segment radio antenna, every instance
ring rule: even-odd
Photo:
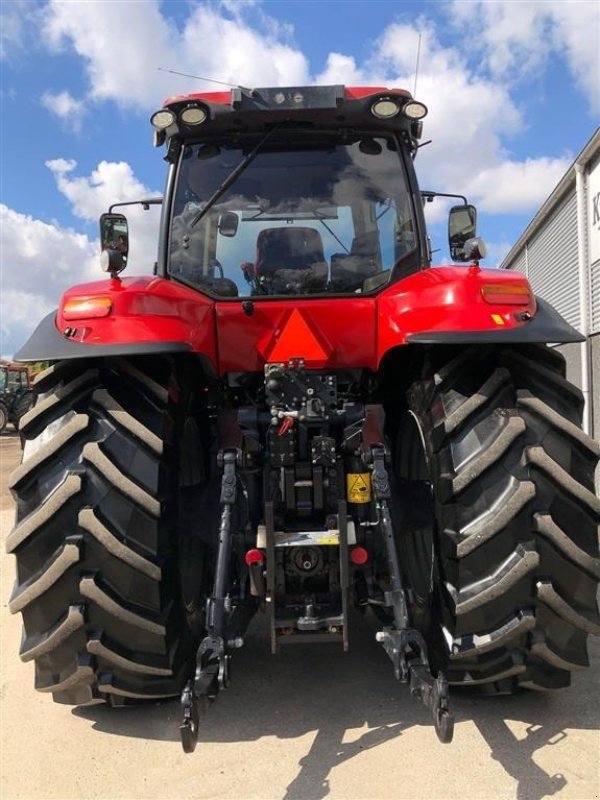
[[[418,77],[420,56],[421,42],[422,35],[420,32],[418,38],[418,43],[416,59],[415,75],[414,82],[413,97],[416,97],[417,81]]]
[[[244,89],[252,94],[253,90],[243,86],[210,78],[203,77],[177,71],[170,69],[159,67],[157,67],[157,70],[181,76],[213,83],[234,88]]]

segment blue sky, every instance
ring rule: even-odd
[[[430,107],[423,136],[434,141],[420,152],[416,162],[422,188],[466,194],[480,209],[480,230],[491,250],[485,266],[499,263],[597,126],[600,97],[600,5],[595,1],[534,2],[387,2],[351,0],[180,2],[90,0],[40,3],[5,0],[2,4],[2,151],[2,315],[0,353],[16,351],[42,316],[54,307],[66,286],[100,277],[97,253],[97,217],[110,203],[161,192],[165,171],[160,152],[152,148],[149,116],[169,94],[215,89],[209,84],[157,71],[159,67],[256,86],[332,83],[399,86],[412,91],[418,41],[421,36],[420,66],[416,96]],[[150,272],[156,248],[156,215],[132,212],[131,274]],[[440,260],[446,259],[444,205],[429,209],[430,230]]]

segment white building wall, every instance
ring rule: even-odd
[[[566,198],[547,219],[546,223],[527,245],[527,275],[535,292],[552,304],[571,325],[579,329],[581,321],[579,301],[577,217],[577,207],[575,186]]]
[[[587,178],[587,190],[588,246],[590,266],[590,311],[589,315],[590,325],[590,334],[600,333],[600,156],[591,166]]]
[[[527,251],[527,247],[525,247],[517,257],[511,266],[511,269],[522,273],[528,276]]]
[[[591,299],[590,333],[600,333],[600,259],[591,265],[591,281],[590,279]]]
[[[554,306],[568,322],[588,337],[586,345],[570,344],[559,346],[567,361],[567,377],[582,388],[587,399],[585,426],[600,441],[600,128],[595,133],[503,262],[501,267],[518,271],[527,275],[535,292]],[[576,182],[576,169],[582,173]],[[577,182],[580,192],[578,205]]]

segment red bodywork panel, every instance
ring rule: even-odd
[[[303,357],[310,369],[363,367],[376,370],[385,354],[392,348],[406,344],[408,335],[429,332],[495,331],[518,328],[526,324],[524,314],[535,315],[535,301],[531,291],[513,304],[487,302],[481,293],[484,286],[529,288],[527,281],[520,273],[451,266],[423,270],[391,285],[375,296],[352,296],[315,299],[294,297],[289,299],[217,300],[170,280],[148,277],[107,280],[75,287],[64,294],[57,316],[57,327],[63,334],[68,328],[71,340],[90,345],[91,355],[95,344],[135,343],[156,341],[183,342],[210,360],[219,374],[262,370],[265,363]],[[107,316],[65,320],[64,307],[68,301],[109,297],[112,304]]]
[[[73,287],[65,292],[58,310],[56,321],[59,331],[63,332],[69,328],[76,330],[69,338],[73,341],[90,345],[122,343],[164,341],[188,343],[195,352],[204,354],[217,366],[217,356],[215,333],[214,301],[199,292],[171,281],[153,277],[132,277],[128,278],[105,280]],[[65,318],[64,313],[65,304],[77,298],[102,298],[109,297],[113,303],[110,313],[102,318]]]
[[[534,315],[536,307],[533,294],[525,277],[521,274],[495,270],[483,270],[476,267],[451,267],[429,268],[394,284],[377,297],[378,319],[377,351],[378,363],[387,351],[398,344],[406,342],[406,337],[412,334],[427,332],[461,332],[494,330],[516,328],[524,326],[523,312]],[[526,304],[491,304],[484,299],[481,289],[486,285],[502,285],[529,288]]]

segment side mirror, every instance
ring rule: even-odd
[[[448,233],[450,254],[453,261],[464,262],[471,260],[471,256],[466,250],[465,246],[468,240],[476,238],[476,229],[477,213],[476,208],[472,205],[461,205],[452,207],[449,212],[449,224]]]
[[[102,269],[116,275],[126,267],[129,245],[128,224],[125,215],[106,213],[101,215],[100,220],[101,263]]]
[[[221,235],[230,238],[234,237],[237,232],[239,224],[239,218],[237,214],[233,212],[226,212],[220,216],[218,224],[218,230]]]

